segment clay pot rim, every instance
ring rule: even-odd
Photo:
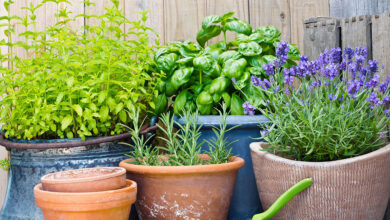
[[[48,179],[48,177],[54,175],[55,173],[51,173],[45,175],[41,177],[41,182],[52,184],[67,183],[68,183],[89,182],[108,179],[115,177],[120,176],[126,173],[126,169],[125,169],[121,167],[93,167],[95,168],[90,168],[76,169],[77,172],[77,170],[87,170],[102,169],[102,168],[115,170],[115,172],[107,174],[100,175],[89,177],[71,178],[70,180],[69,178],[63,179]],[[63,171],[55,172],[57,173],[66,172],[71,172],[75,171],[75,170],[65,170],[67,171]]]
[[[268,143],[264,142],[253,142],[250,144],[250,148],[251,152],[266,157],[267,159],[276,161],[281,162],[285,164],[296,166],[309,166],[314,167],[333,166],[337,166],[349,164],[364,160],[370,159],[386,152],[390,151],[390,144],[388,144],[381,148],[369,153],[362,155],[350,158],[343,159],[332,161],[324,161],[318,162],[293,160],[281,157],[266,151],[259,151],[261,150],[263,145],[269,145]]]
[[[119,165],[129,171],[136,173],[145,174],[175,174],[173,175],[182,174],[191,174],[212,173],[216,173],[229,171],[233,170],[237,170],[241,168],[245,165],[245,161],[241,157],[234,156],[230,158],[229,163],[217,164],[198,165],[182,166],[152,166],[138,165],[127,163],[133,159],[128,159],[121,161]]]
[[[95,192],[57,192],[47,191],[43,190],[42,185],[42,183],[37,184],[34,188],[34,194],[39,194],[38,197],[46,196],[51,197],[55,196],[57,197],[62,196],[80,198],[80,197],[85,198],[90,198],[92,194],[94,197],[98,197],[107,194],[107,193],[112,194],[118,194],[129,190],[134,192],[137,188],[137,183],[134,181],[126,179],[126,186],[122,188],[114,190],[101,191]],[[82,203],[82,201],[79,202]]]

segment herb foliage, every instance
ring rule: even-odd
[[[131,124],[132,118],[126,113],[139,111],[144,112],[149,109],[149,105],[153,107],[154,87],[158,74],[153,74],[151,69],[153,49],[149,42],[149,34],[156,34],[154,30],[146,26],[147,12],[140,12],[142,18],[138,21],[131,21],[126,18],[119,6],[119,1],[112,0],[113,6],[105,9],[104,15],[89,15],[83,14],[71,16],[69,11],[57,7],[56,18],[56,24],[47,28],[43,31],[36,31],[36,10],[49,2],[58,4],[69,1],[63,0],[46,0],[35,6],[31,3],[29,7],[21,8],[29,14],[25,17],[11,16],[9,10],[12,0],[6,0],[4,4],[9,16],[0,17],[1,25],[9,28],[5,32],[7,39],[1,39],[0,45],[9,47],[9,53],[0,55],[0,63],[9,62],[10,68],[0,66],[0,107],[0,122],[4,124],[3,129],[6,137],[29,139],[36,138],[69,138],[80,137],[84,140],[88,136],[102,136],[122,133],[125,129],[118,123]],[[68,27],[67,24],[79,17],[83,17],[88,25],[90,19],[95,19],[99,23],[95,26],[87,25],[77,30]],[[28,31],[18,34],[26,40],[15,42],[13,38],[15,30],[13,23],[24,27]],[[15,51],[22,47],[28,57],[17,56]],[[91,1],[83,1],[88,6],[92,5]],[[126,25],[126,32],[120,27]]]
[[[175,121],[173,116],[168,113],[162,114],[160,118],[162,125],[158,125],[164,135],[159,138],[165,142],[165,146],[148,146],[143,137],[139,135],[140,129],[142,125],[137,124],[139,115],[136,114],[133,121],[133,128],[128,127],[129,131],[132,135],[132,144],[127,144],[134,149],[127,155],[132,158],[131,163],[139,165],[152,166],[186,166],[204,164],[218,164],[227,163],[233,156],[229,147],[233,142],[228,142],[226,135],[232,128],[227,129],[227,115],[226,106],[224,103],[222,107],[223,111],[219,111],[221,118],[220,126],[212,128],[214,132],[215,136],[212,140],[206,141],[209,146],[209,151],[204,153],[210,157],[208,158],[201,157],[201,147],[205,142],[199,142],[200,132],[202,125],[198,126],[198,119],[199,115],[198,111],[192,112],[186,109],[181,116],[186,122],[182,125]],[[173,129],[175,122],[180,130]]]

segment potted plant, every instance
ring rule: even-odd
[[[258,126],[259,122],[264,122],[268,120],[263,116],[258,114],[249,116],[244,114],[245,110],[242,106],[246,101],[264,103],[265,99],[256,99],[242,95],[241,90],[251,94],[256,91],[251,83],[251,78],[255,76],[265,80],[269,78],[262,66],[275,60],[275,44],[280,41],[280,31],[272,26],[264,26],[254,29],[245,21],[232,17],[234,13],[230,12],[221,16],[215,15],[208,16],[203,19],[202,26],[197,35],[197,42],[171,42],[157,51],[154,57],[157,71],[165,73],[161,82],[157,87],[159,91],[159,98],[156,104],[161,112],[166,111],[169,102],[174,103],[170,107],[178,117],[184,109],[199,110],[200,114],[198,124],[204,124],[199,141],[207,140],[214,135],[210,125],[216,126],[219,122],[218,111],[221,102],[225,102],[231,114],[227,119],[227,127],[240,126],[230,132],[229,141],[239,140],[231,145],[232,151],[235,155],[240,155],[246,162],[245,167],[239,171],[236,187],[229,213],[229,219],[249,219],[255,214],[262,211],[254,177],[250,153],[248,146],[251,141],[250,137],[259,137]],[[299,59],[299,50],[293,45],[289,45],[288,58],[284,66],[289,67],[295,65],[294,60]],[[223,32],[224,40],[218,43],[205,46],[208,40],[220,35]],[[228,41],[225,34],[229,31],[237,34],[235,40]],[[177,118],[178,123],[183,125],[184,121]],[[206,145],[203,150],[208,150]]]
[[[390,76],[381,84],[378,73],[378,61],[366,60],[368,51],[364,47],[353,49],[347,46],[343,51],[339,48],[325,50],[317,60],[309,61],[304,55],[296,67],[286,69],[272,67],[273,81],[268,87],[257,86],[260,95],[270,101],[267,106],[251,106],[260,109],[270,121],[266,131],[262,133],[266,143],[252,143],[250,147],[259,193],[263,205],[266,209],[288,186],[305,177],[310,177],[314,180],[311,188],[294,198],[274,219],[383,219],[390,194],[390,147],[387,143],[389,118],[390,114],[388,107]],[[279,51],[281,60],[285,55],[286,45],[281,45]],[[294,79],[299,79],[299,87],[292,86]]]
[[[183,131],[175,131],[173,124],[176,123],[168,112],[159,117],[163,125],[159,125],[166,137],[159,137],[166,143],[164,147],[154,147],[146,146],[143,137],[138,136],[139,128],[131,130],[134,150],[129,154],[131,158],[121,162],[120,166],[126,168],[128,178],[138,182],[138,194],[135,206],[140,219],[180,219],[184,218],[195,219],[226,219],[238,171],[244,164],[244,160],[238,157],[233,156],[228,148],[230,144],[227,140],[227,135],[230,129],[227,128],[226,105],[221,113],[220,126],[213,127],[215,137],[208,142],[209,149],[207,153],[202,154],[201,149],[203,143],[199,143],[201,126],[197,125],[198,113],[187,110],[183,113],[184,125],[177,124]]]
[[[119,140],[126,141],[130,136],[119,123],[131,124],[132,118],[126,113],[138,110],[145,116],[153,97],[154,80],[159,77],[150,71],[149,66],[152,62],[153,47],[149,43],[148,31],[153,30],[145,26],[146,12],[141,12],[141,21],[130,21],[125,18],[122,11],[118,6],[118,1],[113,0],[113,6],[107,9],[103,15],[77,15],[70,17],[68,10],[57,7],[56,24],[47,28],[43,31],[36,31],[36,10],[54,2],[30,6],[22,9],[29,13],[26,17],[9,16],[1,17],[2,23],[6,22],[8,39],[0,41],[0,46],[8,46],[9,54],[1,54],[0,63],[9,62],[9,68],[1,67],[0,90],[0,122],[2,126],[2,134],[0,138],[0,144],[11,150],[10,158],[11,162],[10,177],[6,200],[0,216],[1,219],[42,219],[41,211],[34,205],[33,186],[38,184],[41,176],[50,172],[98,166],[116,166],[125,158],[124,154],[128,152],[128,147],[117,143]],[[67,23],[80,16],[86,19],[87,25],[78,30],[67,27]],[[13,38],[14,24],[24,27],[26,31],[20,34],[25,40],[16,42]],[[18,56],[14,51],[25,51],[28,57]],[[89,25],[91,17],[97,21],[97,26]],[[11,2],[7,0],[4,4],[8,12]],[[125,32],[120,25],[130,28]],[[141,133],[147,133],[149,129],[144,129]],[[126,41],[130,37],[135,40]],[[90,5],[89,0],[84,3]]]

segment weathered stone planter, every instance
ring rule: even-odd
[[[337,219],[359,219],[382,220],[384,216],[390,195],[390,144],[376,151],[357,157],[335,161],[325,162],[308,162],[289,160],[264,151],[259,151],[267,144],[258,142],[250,145],[254,170],[260,197],[263,207],[267,208],[286,190],[297,182],[305,178],[312,177],[314,182],[308,189],[298,195],[292,200],[276,215],[274,219],[295,219],[299,220],[310,219],[322,220]]]

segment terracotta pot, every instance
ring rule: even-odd
[[[119,167],[97,167],[95,168],[91,168],[79,169],[57,172],[48,174],[42,177],[41,180],[43,190],[47,191],[56,192],[96,192],[119,189],[126,185],[126,169]]]
[[[227,216],[230,203],[238,171],[244,164],[244,160],[238,157],[233,157],[229,163],[208,165],[182,166],[146,166],[136,165],[128,163],[131,160],[124,160],[119,165],[127,169],[127,177],[132,179],[137,182],[139,186],[138,193],[138,199],[136,203],[136,207],[139,218],[143,220],[155,219],[164,220],[189,219],[200,219],[225,220]]]
[[[297,219],[302,220],[306,219],[327,220],[331,219],[360,220],[358,219],[382,220],[385,213],[390,194],[390,144],[378,150],[364,155],[352,158],[334,161],[324,162],[309,162],[297,161],[286,159],[264,151],[259,151],[267,144],[259,142],[250,144],[252,158],[259,194],[263,207],[266,209],[285,191],[299,181],[308,177],[313,177],[313,184],[306,190],[300,193],[293,199],[276,215],[274,219]]]
[[[137,185],[134,181],[127,180],[124,188],[113,190],[97,192],[73,193],[51,192],[42,190],[42,186],[40,183],[34,187],[34,195],[36,204],[42,211],[45,220],[101,220],[105,219],[109,220],[113,219],[118,220],[128,220],[132,204],[136,201]]]

